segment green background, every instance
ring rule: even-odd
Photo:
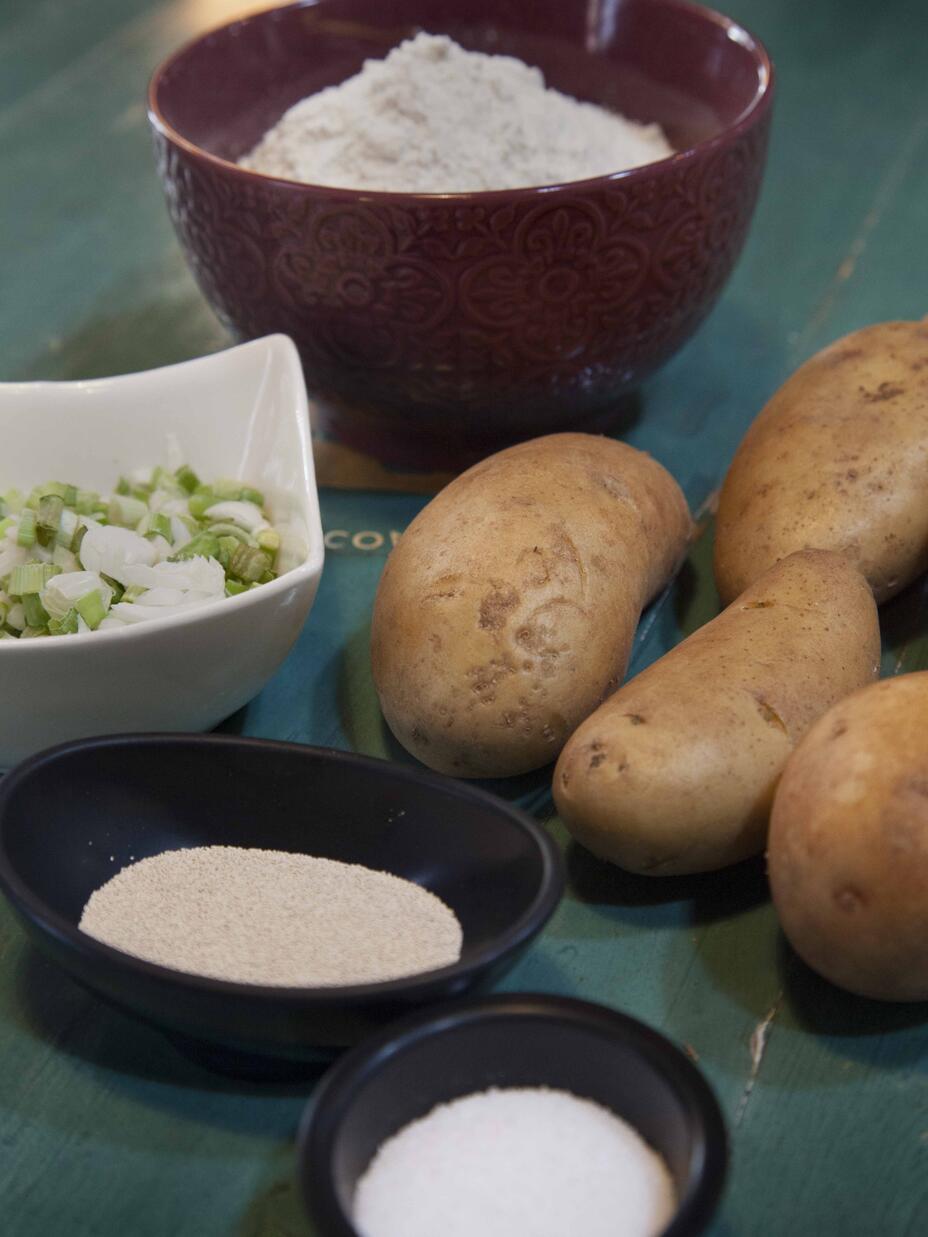
[[[759,862],[706,878],[648,882],[608,869],[567,844],[569,894],[545,934],[504,985],[579,995],[617,1005],[661,1028],[696,1057],[720,1096],[733,1137],[732,1172],[713,1234],[928,1234],[928,1042],[924,1007],[883,1006],[845,996],[808,972],[782,945]],[[876,320],[920,317],[928,311],[928,13],[922,0],[732,0],[727,9],[765,40],[778,67],[779,95],[765,188],[747,250],[718,308],[694,341],[642,390],[642,412],[627,438],[654,453],[680,480],[695,511],[706,511],[737,441],[766,398],[797,364],[839,335]],[[73,378],[148,368],[223,347],[229,342],[194,287],[170,229],[152,166],[143,105],[145,82],[156,61],[186,38],[243,8],[222,0],[4,0],[0,4],[0,379]],[[160,1034],[108,1009],[38,958],[3,907],[0,911],[0,1228],[7,1237],[302,1237],[310,1234],[294,1192],[292,1137],[309,1085],[253,1087],[214,1077],[185,1060]],[[392,530],[401,531],[425,500],[410,494],[324,489],[322,519],[333,540],[315,609],[293,654],[265,692],[226,726],[249,734],[335,745],[406,760],[387,739],[375,705],[366,656],[368,614]],[[632,669],[640,668],[715,612],[708,525],[677,585],[648,612],[640,628]],[[919,584],[883,612],[886,674],[925,666],[925,587]],[[563,839],[543,775],[493,787],[527,804]],[[381,549],[354,549],[351,535],[374,531],[385,537]]]

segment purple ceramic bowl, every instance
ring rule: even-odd
[[[575,0],[318,0],[249,16],[199,38],[170,57],[154,74],[148,99],[160,173],[174,225],[202,290],[221,320],[242,339],[287,332],[299,347],[309,388],[330,434],[389,463],[427,467],[459,465],[519,438],[600,422],[623,394],[670,357],[700,324],[717,298],[742,248],[761,182],[772,102],[772,67],[763,46],[730,19],[682,0]],[[296,100],[348,77],[420,28],[450,35],[468,49],[512,54],[542,69],[550,86],[638,119],[660,121],[679,154],[646,167],[570,184],[496,192],[429,195],[342,190],[301,184],[244,171],[234,164]]]

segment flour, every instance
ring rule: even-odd
[[[396,47],[384,60],[368,60],[358,75],[296,103],[240,163],[242,167],[282,178],[334,187],[411,192],[467,192],[553,184],[611,173],[667,157],[674,152],[657,124],[643,125],[545,87],[542,72],[514,58],[466,51],[449,38],[422,33]]]

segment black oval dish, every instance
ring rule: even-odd
[[[562,1089],[602,1104],[630,1123],[665,1158],[676,1185],[679,1209],[660,1237],[691,1237],[704,1231],[720,1197],[726,1171],[727,1139],[719,1105],[699,1070],[664,1036],[627,1015],[584,1001],[540,995],[515,994],[461,1002],[402,1020],[344,1057],[325,1077],[305,1113],[298,1144],[303,1197],[320,1237],[360,1237],[350,1218],[354,1188],[380,1144],[408,1123],[427,1114],[436,1105],[489,1087],[544,1086]]]
[[[24,761],[0,783],[0,886],[36,943],[74,977],[109,1000],[176,1034],[217,1046],[200,1057],[205,1063],[235,1069],[236,1053],[304,1061],[351,1044],[392,1017],[416,1007],[483,988],[511,966],[550,917],[563,892],[564,874],[559,852],[544,830],[525,814],[494,796],[449,778],[341,751],[217,735],[137,735],[85,740],[58,746]],[[334,988],[269,988],[193,976],[148,963],[108,947],[76,927],[88,896],[127,863],[171,849],[219,843],[303,852],[384,870],[419,883],[442,898],[457,913],[465,937],[460,961],[450,967],[384,983]]]

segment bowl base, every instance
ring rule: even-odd
[[[165,1037],[182,1055],[210,1073],[252,1082],[266,1083],[316,1081],[342,1050],[334,1048],[330,1049],[307,1050],[305,1060],[271,1056],[226,1046],[188,1036],[179,1032],[165,1031]]]
[[[311,399],[311,416],[314,432],[324,438],[341,444],[391,470],[431,473],[458,473],[500,450],[530,438],[557,432],[581,432],[619,436],[626,434],[638,421],[642,406],[640,391],[636,389],[617,396],[605,406],[574,414],[567,420],[540,416],[535,424],[523,422],[514,430],[483,419],[483,425],[463,413],[448,415],[449,426],[442,432],[428,431],[411,419],[389,418],[370,410],[319,398]]]

